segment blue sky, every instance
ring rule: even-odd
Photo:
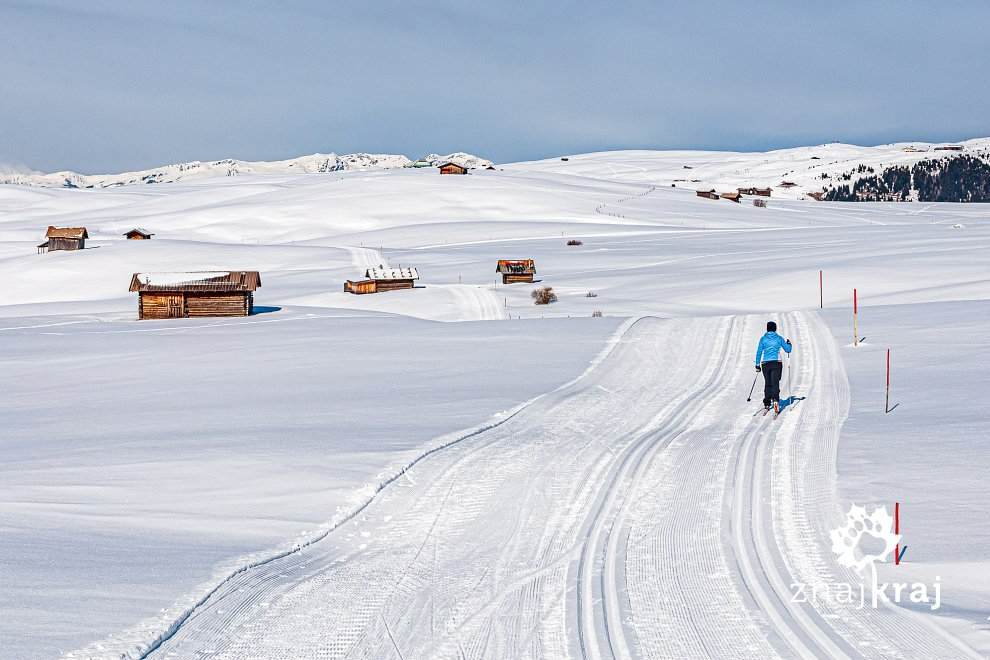
[[[278,159],[319,151],[421,153],[466,150],[503,162],[586,151],[623,148],[763,149],[838,140],[866,144],[903,140],[949,140],[990,135],[990,90],[988,86],[990,3],[982,1],[676,2],[386,2],[282,2],[212,2],[0,1],[0,162],[43,170],[116,171],[196,159]]]

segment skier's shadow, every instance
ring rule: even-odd
[[[782,413],[788,407],[806,399],[807,397],[802,396],[800,397],[792,395],[786,399],[780,400],[780,409]]]

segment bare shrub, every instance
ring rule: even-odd
[[[596,310],[592,312],[592,318],[601,318],[603,315],[601,311],[600,310]]]
[[[762,199],[753,199],[753,206],[761,208],[766,208],[767,204],[766,200]]]
[[[552,288],[553,287],[546,286],[535,289],[531,293],[531,297],[533,298],[536,305],[546,305],[557,301],[557,297]]]
[[[598,297],[598,294],[592,291],[588,291],[586,294],[587,299],[588,298],[594,298]]]
[[[567,241],[567,245],[570,246],[578,246],[583,245],[583,241],[575,239],[571,239]]]

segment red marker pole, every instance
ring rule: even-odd
[[[900,534],[899,517],[899,502],[895,502],[895,513],[894,517],[895,529],[895,534]],[[900,565],[900,546],[898,542],[895,547],[895,565]]]
[[[885,413],[889,413],[889,405],[890,383],[890,350],[888,347],[886,357],[886,384],[885,407]]]
[[[858,289],[854,288],[854,316],[853,320],[854,326],[854,347],[858,347],[858,297],[857,290]]]

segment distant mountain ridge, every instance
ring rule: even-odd
[[[246,174],[292,174],[325,173],[356,170],[375,170],[408,167],[413,161],[404,155],[359,153],[342,155],[318,153],[291,159],[278,161],[246,161],[235,159],[224,159],[210,162],[196,161],[172,164],[145,170],[115,174],[99,174],[89,175],[68,171],[50,173],[30,172],[0,172],[0,184],[11,184],[44,187],[79,188],[95,189],[143,184],[171,183],[180,181]],[[430,154],[421,158],[419,162],[427,161],[434,165],[448,161],[456,162],[469,168],[483,168],[492,165],[491,161],[462,151],[446,155]]]

